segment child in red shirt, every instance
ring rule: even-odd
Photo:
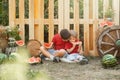
[[[69,39],[71,35],[68,29],[63,29],[60,31],[61,32],[55,35],[54,36],[52,40],[52,43],[50,44],[52,44],[50,48],[47,48],[47,50],[44,50],[44,48],[41,48],[41,50],[44,56],[45,55],[47,57],[48,57],[54,61],[54,57],[66,57],[68,55],[65,49],[65,45],[66,43]],[[51,47],[52,47],[52,48],[51,49]],[[56,60],[55,61],[56,63]],[[57,60],[57,62],[58,62],[58,61]]]
[[[82,43],[82,42],[77,39],[77,34],[74,30],[70,30],[71,36],[69,40],[65,45],[65,48],[69,55],[67,57],[68,60],[73,61],[79,61],[81,65],[82,64],[87,64],[88,62],[88,60],[81,54],[83,54]]]

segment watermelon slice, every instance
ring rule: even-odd
[[[49,43],[44,43],[44,47],[47,48],[51,48],[53,43],[51,42]]]
[[[41,60],[40,57],[35,58],[37,57],[32,57],[28,59],[28,63],[32,64],[39,63],[40,63]]]
[[[100,23],[100,27],[104,27],[107,26],[111,27],[114,23],[110,21],[105,21]]]
[[[24,45],[24,41],[23,40],[20,40],[16,41],[16,44],[19,46],[23,46]]]

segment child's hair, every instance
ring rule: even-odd
[[[70,30],[71,37],[72,36],[77,38],[77,34],[78,35],[76,31],[72,30]]]
[[[71,35],[68,29],[62,29],[60,32],[60,34],[62,38],[62,39],[66,40],[70,38]]]

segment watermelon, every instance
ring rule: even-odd
[[[113,67],[117,65],[117,59],[111,54],[107,54],[105,55],[104,55],[101,62],[102,62],[103,67]]]
[[[7,60],[7,55],[3,53],[0,53],[0,64],[5,63]]]
[[[24,41],[23,40],[20,40],[16,41],[16,44],[19,46],[23,46],[24,45]]]
[[[47,48],[51,48],[53,43],[51,42],[49,43],[44,43],[44,47]]]
[[[28,59],[28,63],[32,64],[36,63],[40,63],[41,60],[40,57],[32,57]]]
[[[18,53],[11,53],[9,56],[9,61],[10,63],[14,63],[18,61],[19,55]]]

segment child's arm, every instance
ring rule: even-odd
[[[69,49],[67,49],[67,52],[71,53],[74,49],[77,44],[75,43],[71,43],[74,45]]]
[[[51,43],[44,43],[44,47],[48,49],[49,49],[53,47],[53,42],[49,42]]]
[[[82,42],[80,42],[79,46],[78,51],[80,55],[83,55],[83,51]]]

